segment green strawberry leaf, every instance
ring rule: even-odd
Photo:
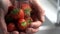
[[[28,8],[24,10],[25,12],[25,14],[30,15],[30,13],[31,9]]]
[[[23,23],[20,25],[25,26],[28,24],[26,22],[21,22]]]
[[[28,23],[31,23],[33,21],[29,20],[28,19]]]
[[[20,11],[17,9],[13,9],[15,10],[11,11],[12,14],[16,14]]]

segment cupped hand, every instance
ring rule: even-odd
[[[12,33],[15,34],[20,34],[18,33],[23,34],[33,34],[38,31],[38,29],[42,24],[44,21],[44,14],[45,16],[44,11],[38,3],[36,1],[38,0],[30,0],[30,3],[33,11],[31,12],[31,16],[34,21],[33,23],[32,21],[30,28],[28,28],[26,29],[26,33],[22,32],[14,31]],[[7,13],[8,11],[8,7],[12,5],[15,5],[17,8],[17,2],[14,1],[16,0],[2,0],[2,5],[0,5],[4,7],[0,8],[0,28],[2,29],[3,33],[4,34],[10,34],[11,32],[8,32],[7,29],[4,17]]]

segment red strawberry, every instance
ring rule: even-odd
[[[27,27],[27,21],[26,23],[25,19],[20,19],[18,22],[18,26],[19,30],[25,30]]]
[[[21,8],[24,10],[28,8],[31,10],[30,5],[25,3],[23,4],[22,4]]]
[[[18,19],[19,18],[18,15],[19,10],[17,9],[13,9],[10,14],[12,15],[10,16],[14,19]]]
[[[24,19],[24,11],[22,9],[18,10],[19,9],[14,9],[11,13],[12,18],[16,19],[20,19],[18,18],[23,19]]]
[[[7,26],[7,30],[10,32],[15,30],[15,25],[13,23],[9,23]]]
[[[26,4],[22,4],[21,8],[24,10],[25,14],[26,15],[30,16],[30,13],[32,10],[30,6],[31,5],[24,3]]]
[[[28,23],[28,27],[29,27],[32,21],[33,21],[31,17],[27,17],[29,18],[25,18],[26,22]]]
[[[9,14],[14,8],[14,6],[9,6],[8,9]]]
[[[19,14],[18,14],[20,18],[20,19],[24,19],[24,11],[21,9],[20,8]]]

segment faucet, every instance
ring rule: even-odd
[[[57,14],[57,23],[55,23],[55,26],[60,26],[60,9]]]
[[[55,23],[55,26],[60,26],[60,0],[57,0],[57,23]]]

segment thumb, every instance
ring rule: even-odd
[[[7,30],[6,24],[4,18],[4,13],[3,9],[0,9],[0,27],[3,33],[3,34],[7,34],[8,33]]]

